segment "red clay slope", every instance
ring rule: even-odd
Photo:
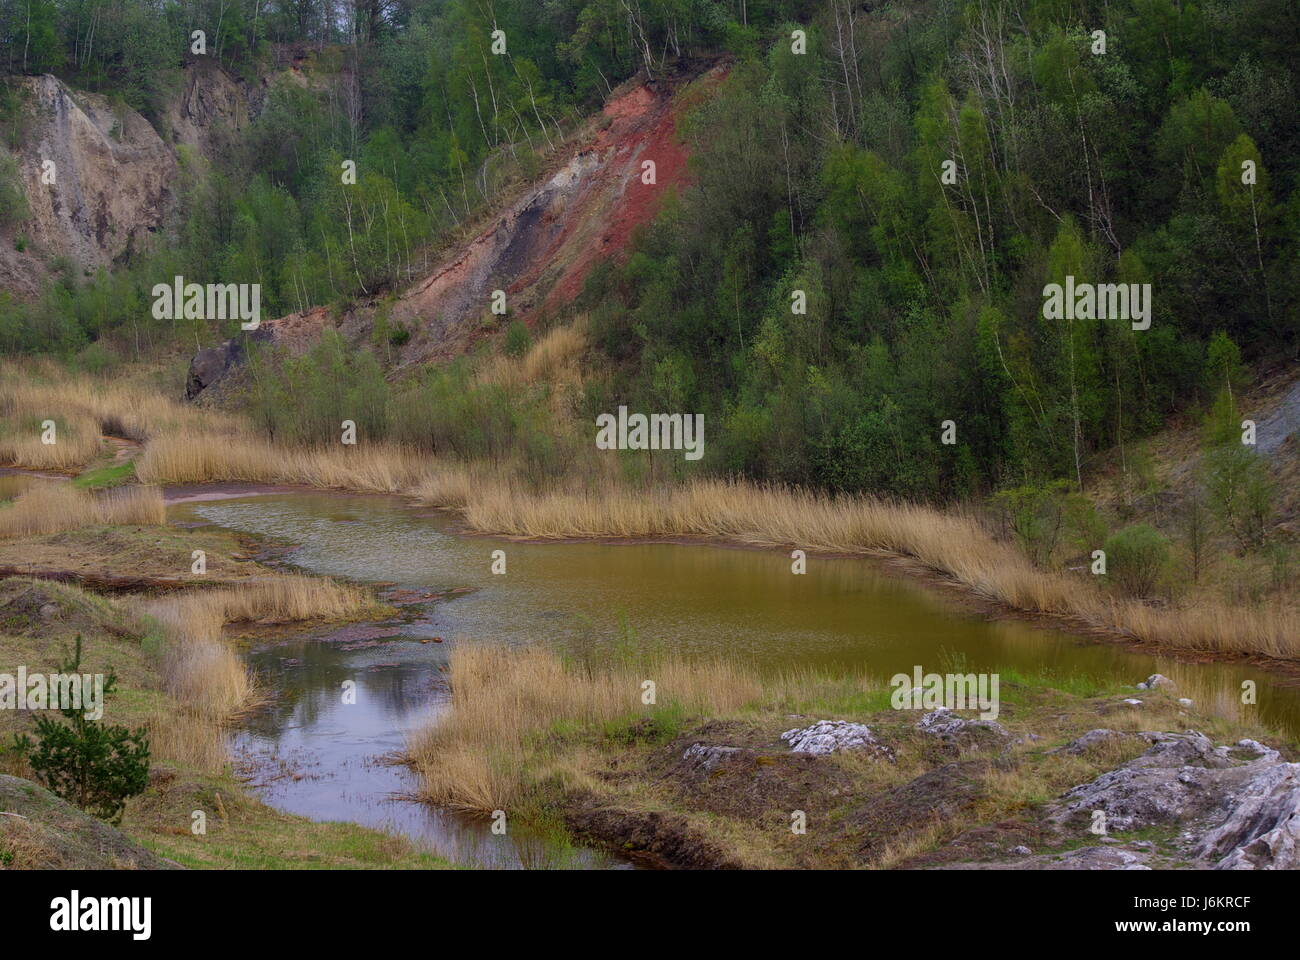
[[[401,294],[391,306],[390,318],[407,326],[413,334],[401,351],[399,366],[406,367],[458,355],[499,324],[482,324],[479,318],[490,317],[493,290],[506,290],[508,314],[528,322],[573,300],[598,260],[624,257],[635,228],[652,220],[666,192],[688,183],[687,153],[676,134],[677,119],[685,107],[679,94],[693,81],[703,90],[721,80],[728,67],[720,62],[705,72],[647,82],[636,78],[620,87],[580,136],[580,146],[539,185],[530,188],[496,215],[482,232]],[[296,353],[310,345],[330,321],[328,310],[318,308],[265,321],[255,339],[280,342]],[[241,362],[243,352],[234,340],[197,355],[191,365],[189,394],[195,397]],[[372,305],[351,309],[338,325],[345,336],[360,341],[370,333]],[[648,159],[655,163],[655,184],[642,183],[642,163]]]
[[[686,149],[676,136],[676,119],[681,108],[674,95],[682,85],[664,79],[652,84],[638,81],[620,88],[591,126],[580,148],[542,184],[508,207],[477,237],[404,294],[393,307],[392,316],[408,325],[414,334],[402,357],[405,363],[457,352],[454,345],[467,333],[463,322],[490,313],[492,291],[505,290],[510,314],[530,322],[542,310],[551,310],[574,299],[597,260],[622,257],[635,228],[652,220],[666,191],[687,183]],[[643,161],[655,163],[655,184],[642,183]],[[707,84],[720,79],[725,68],[716,66],[701,78]]]

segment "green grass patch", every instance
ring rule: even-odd
[[[131,482],[135,479],[135,467],[133,462],[129,461],[124,463],[89,470],[81,474],[71,481],[74,487],[86,489],[105,489]]]

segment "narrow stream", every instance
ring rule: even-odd
[[[1230,717],[1249,710],[1249,718],[1294,735],[1300,732],[1300,686],[1247,664],[1181,662],[1007,620],[985,621],[927,589],[860,559],[809,558],[806,575],[793,575],[785,553],[706,545],[565,543],[529,543],[456,535],[450,518],[394,498],[293,492],[176,503],[168,509],[171,522],[208,524],[297,544],[287,560],[306,571],[453,595],[429,605],[422,619],[400,628],[321,628],[253,647],[248,660],[272,687],[277,699],[234,737],[234,749],[254,773],[254,787],[275,807],[321,820],[348,820],[401,833],[458,862],[499,867],[608,867],[625,865],[605,855],[510,829],[508,836],[494,836],[487,825],[399,798],[414,791],[411,771],[383,760],[403,747],[407,732],[430,721],[445,705],[447,648],[454,642],[560,643],[571,649],[629,642],[743,660],[763,671],[805,667],[886,678],[919,665],[927,672],[944,672],[956,661],[964,672],[1008,672],[1092,677],[1132,684],[1156,671],[1171,677],[1198,706]],[[357,705],[343,706],[339,691],[344,679],[356,680]],[[1258,684],[1258,704],[1240,704],[1243,680]],[[492,553],[505,551],[506,575],[491,573]]]

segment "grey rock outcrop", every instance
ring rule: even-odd
[[[688,761],[690,765],[704,771],[712,771],[721,763],[732,758],[737,754],[741,752],[741,748],[732,746],[708,745],[701,743],[693,743],[683,754],[683,760]]]
[[[1141,756],[1067,792],[1048,819],[1060,825],[1104,810],[1108,829],[1126,831],[1161,825],[1188,824],[1183,836],[1189,845],[1189,856],[1203,865],[1221,869],[1300,869],[1300,765],[1282,761],[1278,752],[1249,739],[1230,746],[1217,746],[1207,737],[1193,730],[1185,733],[1141,733],[1151,745]],[[1105,741],[1114,731],[1091,731],[1062,750]]]
[[[1011,740],[1011,736],[1003,726],[995,721],[963,717],[946,707],[940,707],[920,717],[916,725],[917,729],[939,738],[952,747],[972,747],[991,743],[1004,745]]]
[[[1095,749],[1121,741],[1127,735],[1111,729],[1100,728],[1088,731],[1067,744],[1052,751],[1056,753],[1083,754]]]
[[[201,349],[191,360],[186,377],[186,398],[192,400],[227,376],[232,370],[240,366],[246,358],[248,344],[270,342],[274,339],[269,329],[260,329],[255,331],[244,332],[213,347]]]
[[[839,750],[862,750],[867,749],[892,756],[892,750],[880,743],[866,725],[844,721],[822,720],[806,728],[795,728],[781,734],[781,739],[789,743],[793,752],[810,754],[815,756],[826,755]]]
[[[1153,674],[1144,681],[1138,683],[1137,687],[1144,690],[1165,689],[1176,689],[1176,685],[1173,681],[1161,674]]]

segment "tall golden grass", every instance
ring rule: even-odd
[[[203,432],[186,431],[161,437],[149,443],[136,465],[137,475],[146,482],[171,483],[235,482],[285,483],[383,493],[400,493],[416,483],[428,472],[427,459],[415,451],[396,446],[381,446],[362,449],[344,446],[298,449],[281,447],[253,437],[226,437],[217,442]]]
[[[25,467],[38,470],[71,471],[80,468],[95,458],[100,451],[99,426],[89,418],[61,414],[56,416],[43,416],[38,419],[30,414],[20,414],[13,417],[0,435],[0,464]],[[42,439],[43,429],[41,425],[46,420],[55,420],[55,443],[45,444]]]
[[[96,525],[159,525],[165,523],[165,508],[161,490],[155,486],[127,486],[97,494],[76,488],[65,482],[36,483],[17,496],[11,506],[0,508],[0,538],[43,534]]]
[[[284,575],[231,588],[202,591],[142,604],[139,612],[159,623],[165,638],[162,673],[165,690],[197,716],[220,725],[253,704],[257,693],[255,683],[235,651],[220,638],[223,626],[233,622],[284,622],[345,619],[381,610],[365,590],[325,579]]]
[[[580,361],[587,348],[585,323],[580,319],[569,325],[552,328],[546,332],[520,357],[497,355],[487,360],[477,375],[479,382],[495,384],[508,387],[544,382],[552,385],[571,383],[581,380]]]
[[[37,360],[20,363],[9,361],[0,362],[0,422],[9,426],[0,433],[0,465],[67,471],[83,468],[100,454],[100,434],[109,434],[139,441],[172,432],[200,427],[208,434],[239,432],[239,421],[218,412],[199,409],[124,379],[100,382],[71,374],[51,361]],[[40,424],[49,418],[58,424],[55,444],[42,444]]]
[[[566,664],[555,651],[543,648],[512,649],[495,645],[459,644],[451,653],[452,694],[449,710],[413,736],[407,750],[422,779],[422,794],[432,802],[483,814],[517,805],[532,788],[531,760],[546,757],[536,741],[558,722],[589,727],[643,713],[641,682],[654,678],[660,703],[675,702],[685,709],[711,715],[735,711],[758,697],[777,680],[761,683],[736,664],[724,661],[689,662],[663,659],[636,667],[621,664],[588,671]]]

